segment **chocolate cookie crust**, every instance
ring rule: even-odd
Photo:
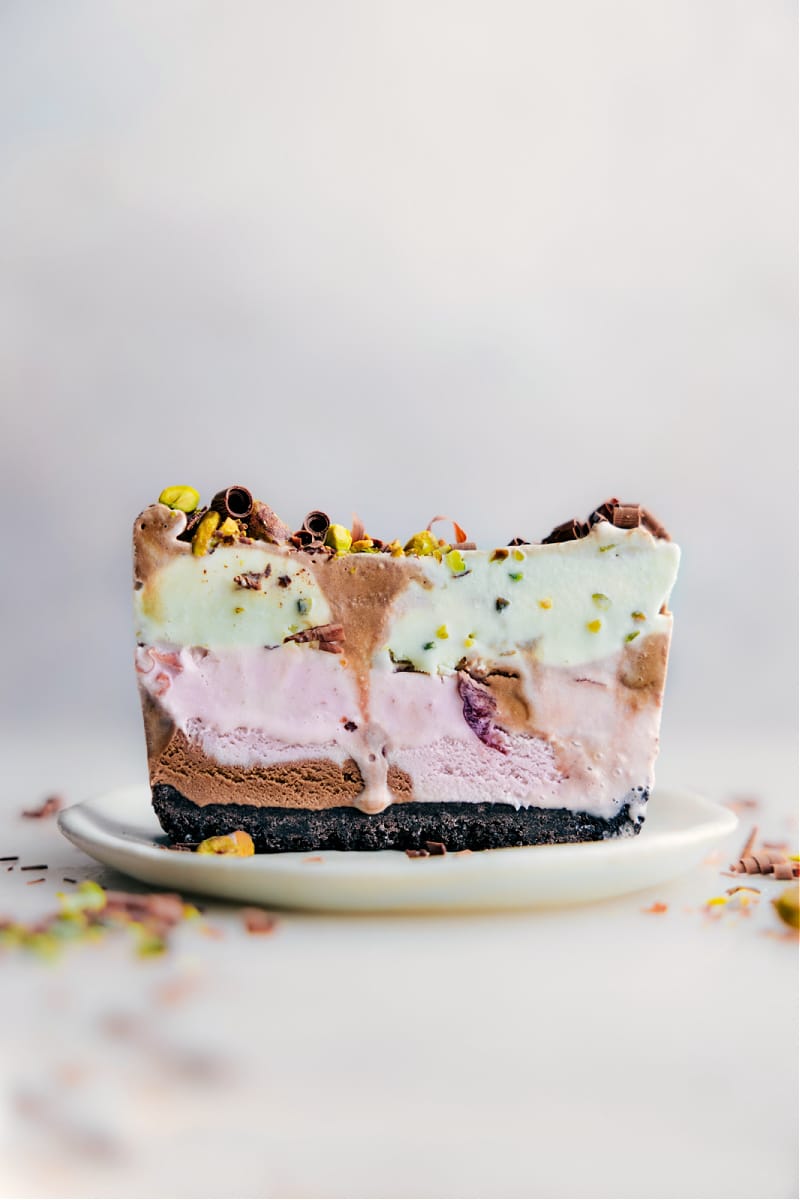
[[[153,806],[163,828],[173,841],[197,843],[205,838],[238,830],[249,832],[259,853],[275,853],[284,851],[422,849],[428,841],[441,842],[451,851],[603,840],[611,837],[638,835],[643,819],[633,819],[628,804],[647,802],[649,789],[641,786],[628,792],[618,815],[610,821],[565,809],[526,808],[517,810],[508,804],[410,803],[396,804],[374,816],[350,807],[335,807],[322,810],[290,809],[233,804],[196,805],[169,784],[157,784],[152,788]]]

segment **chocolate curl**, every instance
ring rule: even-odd
[[[542,544],[552,544],[578,540],[588,535],[590,528],[589,524],[574,518],[554,528],[548,536],[542,540]]]
[[[440,521],[443,521],[452,525],[454,534],[454,538],[453,545],[459,545],[468,541],[467,535],[461,526],[453,519],[443,515],[437,515],[431,519],[426,528],[428,532],[432,532],[433,525]]]
[[[63,801],[61,797],[57,795],[51,795],[37,808],[33,809],[23,810],[22,816],[31,819],[41,819],[48,818],[58,813],[63,808]]]
[[[326,513],[319,510],[313,510],[308,513],[304,519],[302,529],[311,534],[313,539],[323,543],[330,526],[330,520]]]
[[[514,547],[531,544],[527,540],[517,536],[517,537],[512,538],[508,544],[510,547]]]
[[[185,528],[177,535],[177,540],[191,542],[198,526],[200,522],[209,510],[207,506],[196,509],[193,513],[187,515]]]
[[[352,520],[351,534],[352,542],[360,541],[366,539],[366,530],[364,525],[360,518],[357,514],[353,513]]]
[[[618,507],[620,502],[615,496],[607,500],[597,507],[588,518],[590,526],[592,526],[602,520],[612,523],[613,512],[615,507]]]
[[[648,509],[642,508],[641,512],[642,516],[642,523],[647,530],[656,538],[662,540],[671,541],[670,535],[666,529]]]
[[[642,518],[642,511],[640,505],[618,504],[613,507],[611,517],[611,521],[614,526],[620,528],[632,528],[637,527],[641,524]]]
[[[291,530],[277,515],[269,506],[260,500],[255,500],[248,521],[248,530],[249,534],[259,540],[274,544],[283,544],[291,538]]]
[[[229,517],[235,520],[246,520],[251,514],[253,507],[253,497],[248,489],[240,485],[234,485],[215,494],[210,505],[211,509],[220,513],[223,518]]]

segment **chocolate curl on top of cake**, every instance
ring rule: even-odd
[[[277,515],[272,508],[262,501],[255,499],[248,521],[248,531],[251,536],[258,540],[273,544],[283,544],[289,541],[292,535],[290,529]]]
[[[549,535],[542,540],[542,544],[552,544],[578,540],[588,535],[590,528],[588,524],[573,518],[552,529]]]
[[[284,643],[293,642],[301,643],[312,642],[318,642],[319,649],[332,653],[339,653],[343,650],[344,642],[344,627],[340,624],[332,623],[313,627],[291,634],[284,638]]]
[[[620,529],[630,529],[642,526],[656,538],[669,541],[670,536],[662,524],[647,510],[638,504],[621,503],[616,497],[612,497],[601,504],[592,512],[585,523],[574,518],[558,526],[543,540],[542,544],[550,544],[577,540],[588,535],[594,525],[601,521],[605,521]]]
[[[246,521],[253,509],[253,496],[248,489],[240,485],[234,485],[216,493],[211,502],[210,508],[220,514],[222,518],[228,517],[234,520]]]
[[[303,522],[302,529],[306,531],[318,542],[324,542],[331,523],[327,514],[320,510],[313,510],[306,515]]]

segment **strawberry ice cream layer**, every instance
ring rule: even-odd
[[[165,726],[182,734],[192,748],[218,769],[254,770],[275,764],[325,759],[340,765],[353,760],[366,781],[380,768],[397,768],[410,778],[413,800],[420,802],[500,803],[523,807],[562,808],[612,820],[627,801],[634,819],[639,815],[629,793],[650,786],[657,749],[663,673],[650,680],[645,666],[653,657],[666,662],[666,638],[654,634],[633,652],[627,649],[581,666],[545,665],[518,650],[504,661],[504,669],[474,680],[463,672],[432,674],[395,670],[388,655],[377,657],[364,690],[338,656],[293,643],[278,647],[179,648],[165,644],[140,646],[136,655],[141,687]],[[491,700],[491,717],[474,715],[487,695]],[[368,800],[354,803],[366,811],[380,810]],[[368,712],[362,710],[364,692],[368,694]]]

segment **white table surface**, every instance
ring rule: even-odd
[[[162,959],[137,959],[125,937],[73,948],[52,966],[17,953],[2,956],[0,1192],[3,1196],[460,1197],[785,1197],[796,1196],[797,1065],[796,1058],[797,948],[765,900],[785,885],[756,880],[765,898],[753,915],[710,920],[703,903],[733,883],[721,875],[755,820],[768,840],[797,840],[792,746],[776,740],[706,743],[673,735],[662,754],[658,780],[724,800],[749,793],[760,803],[712,863],[667,886],[589,907],[494,915],[357,917],[281,914],[274,934],[258,938],[243,932],[237,907],[209,904],[207,920],[222,933],[215,939],[182,925]],[[19,917],[49,910],[64,875],[128,886],[62,840],[53,822],[24,821],[17,813],[57,788],[72,802],[101,789],[142,779],[139,741],[109,736],[100,749],[64,732],[42,747],[20,735],[7,744],[0,814],[0,853],[48,864],[47,883],[31,887],[19,870],[0,870],[0,914]],[[656,899],[670,906],[663,916],[642,912]]]

